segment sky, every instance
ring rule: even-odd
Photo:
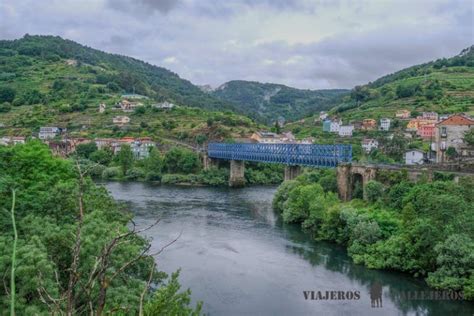
[[[198,85],[209,84],[216,87],[230,80],[247,80],[278,83],[306,89],[351,88],[412,65],[458,54],[462,49],[474,44],[474,1],[469,0],[87,0],[0,0],[0,39],[15,39],[27,34],[57,35],[103,51],[131,56],[168,69]]]

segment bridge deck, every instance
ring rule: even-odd
[[[253,161],[257,162],[276,163],[291,165],[297,165],[319,167],[335,167],[340,163],[349,163],[352,159],[352,145],[323,145],[301,144],[277,144],[233,143],[210,143],[208,146],[208,154],[209,158],[232,160]]]

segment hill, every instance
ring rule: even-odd
[[[469,115],[474,115],[474,47],[465,48],[459,55],[449,58],[445,58],[410,67],[382,77],[365,85],[357,86],[329,111],[330,116],[341,118],[344,124],[360,121],[370,118],[378,120],[385,117],[392,119],[391,133],[377,131],[366,131],[356,130],[352,137],[341,138],[335,133],[326,133],[322,131],[322,124],[317,116],[310,116],[285,126],[284,130],[290,130],[299,138],[313,136],[316,143],[349,143],[354,145],[356,159],[364,159],[360,145],[363,138],[368,137],[377,138],[381,144],[385,143],[385,154],[396,161],[401,161],[404,148],[418,148],[428,152],[429,145],[428,141],[424,141],[415,135],[411,138],[398,138],[390,139],[386,136],[394,133],[398,135],[405,131],[407,121],[394,119],[397,111],[404,109],[411,111],[411,116],[415,117],[424,111],[434,111],[440,114],[465,113]],[[398,149],[395,154],[389,152],[389,147]]]
[[[135,93],[147,96],[157,101],[169,101],[182,105],[214,110],[233,110],[233,106],[201,91],[201,89],[170,71],[130,57],[107,53],[81,45],[75,42],[52,36],[35,36],[25,35],[23,38],[11,41],[0,40],[0,83],[14,89],[16,93],[15,104],[20,105],[24,104],[43,103],[53,104],[68,103],[81,105],[90,101],[95,101],[103,95],[122,93]]]
[[[57,126],[68,129],[70,134],[85,137],[108,136],[151,136],[157,138],[172,138],[192,143],[198,139],[211,138],[222,139],[241,136],[255,130],[257,125],[249,118],[232,113],[233,107],[203,92],[196,86],[165,69],[128,57],[110,54],[86,47],[71,41],[51,36],[26,36],[21,39],[10,41],[0,41],[0,131],[0,135],[22,135],[27,136],[37,133],[40,126]],[[134,112],[124,113],[120,110],[114,109],[114,105],[122,99],[122,94],[132,92],[145,96],[140,101],[144,105]],[[127,115],[132,120],[126,126],[120,127],[113,124],[112,118],[117,115]],[[179,106],[168,110],[157,109],[151,106],[160,101],[174,102]],[[103,114],[98,111],[100,102],[106,104],[106,110]]]
[[[460,112],[474,113],[474,46],[465,49],[458,55],[451,58],[445,58],[410,67],[382,77],[365,85],[355,87],[347,97],[337,106],[333,109],[333,113],[349,119],[359,119],[371,116],[375,119],[386,116],[393,116],[397,110],[405,108],[414,112],[433,111],[446,114]]]
[[[236,105],[240,113],[245,113],[251,117],[263,122],[270,123],[282,118],[288,121],[293,121],[317,112],[328,109],[342,96],[349,91],[343,89],[323,90],[303,90],[289,87],[285,85],[236,80],[225,83],[210,93],[214,96],[224,101],[230,102]]]

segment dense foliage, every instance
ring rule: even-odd
[[[337,99],[344,95],[347,91],[342,89],[326,90],[302,90],[285,86],[284,85],[235,80],[228,82],[223,85],[212,92],[213,95],[223,100],[235,103],[239,106],[240,113],[243,113],[251,117],[267,123],[273,122],[281,118],[289,121],[293,121],[323,110],[329,109]]]
[[[59,37],[49,36],[35,36],[25,35],[22,39],[10,41],[4,40],[0,42],[0,80],[13,85],[29,74],[23,71],[30,69],[36,64],[43,65],[61,64],[66,59],[74,60],[81,69],[87,73],[91,74],[89,81],[77,81],[74,76],[56,77],[49,91],[54,93],[43,93],[41,85],[34,85],[34,80],[29,83],[33,86],[20,94],[21,101],[33,104],[45,98],[51,100],[72,97],[74,93],[81,94],[89,94],[120,91],[143,94],[158,100],[167,100],[185,105],[210,109],[233,109],[231,105],[203,92],[196,86],[167,69],[155,66],[133,58],[99,51]],[[36,97],[36,101],[30,101],[31,97]],[[48,77],[55,74],[47,72]],[[0,93],[0,101],[3,94]]]
[[[189,149],[181,147],[172,147],[162,153],[156,148],[151,148],[148,158],[140,159],[136,158],[128,145],[124,145],[115,157],[109,149],[98,150],[94,142],[86,144],[82,144],[77,147],[75,155],[80,158],[83,164],[90,167],[90,174],[97,178],[121,180],[140,180],[156,182],[167,184],[189,184],[219,186],[228,185],[229,171],[229,163],[223,161],[207,169],[203,168],[199,154]],[[247,162],[245,172],[246,182],[250,184],[280,184],[283,180],[284,166],[275,164],[255,163]]]
[[[450,180],[413,183],[407,181],[406,174],[401,173],[379,179],[384,182],[370,181],[365,188],[368,201],[354,200],[348,203],[342,203],[337,197],[334,188],[335,175],[330,170],[305,174],[295,180],[282,183],[274,199],[274,208],[281,213],[284,221],[291,223],[299,223],[319,240],[328,240],[345,245],[354,261],[370,268],[398,270],[424,277],[429,285],[437,289],[462,290],[466,298],[474,300],[474,182],[472,178],[462,178],[458,184]]]
[[[377,119],[386,116],[388,112],[394,113],[397,109],[406,108],[413,111],[435,111],[441,113],[471,112],[474,98],[471,92],[474,86],[474,47],[468,47],[457,56],[446,59],[441,59],[423,64],[410,67],[380,78],[372,83],[355,87],[341,105],[337,107],[336,112],[343,115],[359,119],[358,114],[363,113]]]
[[[11,188],[16,191],[16,205],[14,209],[16,220],[12,222],[9,212],[0,212],[0,269],[5,275],[12,270],[13,225],[15,222],[18,234],[14,282],[16,286],[16,315],[65,314],[69,302],[67,293],[71,293],[73,314],[96,314],[113,312],[129,315],[138,314],[141,295],[145,295],[144,312],[148,315],[199,315],[200,305],[194,310],[189,307],[189,292],[180,292],[176,274],[165,284],[166,275],[155,270],[154,258],[143,253],[150,247],[147,241],[127,228],[131,215],[123,211],[104,188],[96,186],[88,177],[82,177],[72,162],[52,157],[48,147],[38,142],[31,142],[25,145],[0,146],[0,209],[10,209],[12,201]],[[7,311],[10,305],[11,287],[5,282],[0,291],[0,310]],[[149,281],[158,288],[154,294],[146,290]],[[75,258],[75,249],[79,249]],[[81,247],[76,248],[78,241]]]

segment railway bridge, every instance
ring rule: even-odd
[[[412,181],[417,181],[422,178],[432,180],[435,172],[448,172],[453,175],[455,180],[463,176],[474,176],[474,167],[457,165],[429,165],[413,166],[390,164],[356,163],[352,163],[352,145],[288,144],[266,144],[244,143],[209,143],[207,150],[207,155],[204,159],[204,167],[208,168],[214,160],[230,160],[230,168],[229,187],[241,187],[245,185],[245,161],[285,164],[284,180],[292,180],[300,174],[302,166],[317,168],[337,168],[337,182],[340,199],[347,201],[352,199],[355,187],[357,183],[361,185],[365,199],[365,187],[368,182],[375,179],[384,172],[406,172],[408,177]]]
[[[204,166],[207,167],[216,159],[230,160],[230,170],[229,185],[232,187],[242,187],[245,183],[244,175],[245,167],[245,161],[285,164],[285,180],[290,180],[299,175],[302,166],[321,168],[334,168],[343,163],[350,163],[352,159],[352,149],[351,145],[328,145],[306,144],[271,144],[249,143],[209,143],[207,150],[207,156],[204,160]]]

